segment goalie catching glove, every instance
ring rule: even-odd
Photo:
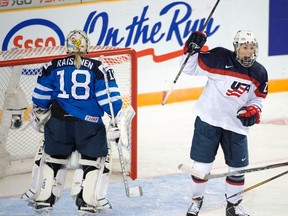
[[[261,111],[259,107],[255,105],[251,105],[247,107],[243,107],[239,109],[237,113],[237,117],[241,122],[243,126],[251,126],[255,124],[255,123],[258,124],[260,123],[260,115]]]
[[[30,121],[33,128],[34,129],[38,132],[44,133],[44,126],[49,119],[51,115],[51,113],[50,109],[44,109],[36,105],[33,105],[31,112],[31,117]]]
[[[184,54],[189,53],[193,54],[199,52],[200,52],[200,50],[206,42],[207,38],[207,36],[205,32],[195,31],[190,35],[188,39],[185,43],[184,50]]]

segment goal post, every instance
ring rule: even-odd
[[[47,47],[24,49],[13,49],[0,52],[0,148],[3,152],[0,151],[0,168],[7,162],[7,152],[9,156],[8,163],[4,175],[13,175],[32,171],[33,160],[39,144],[43,139],[43,134],[34,131],[32,127],[29,127],[29,121],[32,102],[32,94],[37,81],[37,77],[43,65],[48,62],[56,58],[61,58],[67,56],[64,46],[58,46],[54,47]],[[123,101],[123,108],[128,107],[130,104],[134,109],[136,113],[131,124],[131,149],[126,150],[125,157],[127,161],[128,173],[133,180],[137,178],[137,58],[135,50],[130,48],[123,48],[104,46],[91,46],[90,51],[85,57],[98,59],[103,54],[105,63],[114,69],[117,82]],[[27,101],[27,107],[21,110],[11,109],[6,109],[4,103],[10,98],[7,92],[13,93],[18,88],[24,92],[24,101]],[[22,113],[22,127],[11,130],[11,123],[12,117],[16,114]],[[112,160],[118,160],[116,147],[112,146]],[[102,118],[107,126],[109,119],[107,114]],[[11,83],[15,86],[11,90]],[[0,174],[3,178],[3,170]],[[20,77],[15,78],[15,74]]]

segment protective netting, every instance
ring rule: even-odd
[[[0,124],[2,124],[2,118],[4,110],[3,107],[5,99],[5,94],[10,82],[14,81],[11,78],[14,65],[21,66],[19,85],[24,92],[27,101],[29,105],[25,111],[24,111],[23,124],[20,129],[9,130],[7,138],[6,149],[11,154],[11,161],[20,161],[29,158],[34,158],[39,143],[43,138],[43,134],[34,131],[32,127],[29,126],[30,112],[32,103],[31,99],[38,75],[41,71],[41,66],[55,58],[66,56],[65,47],[58,47],[37,48],[29,49],[18,49],[0,52]],[[130,49],[124,49],[113,47],[108,47],[92,46],[91,50],[87,56],[89,57],[98,59],[100,55],[103,55],[105,63],[109,65],[114,69],[116,78],[121,94],[124,103],[123,108],[133,104],[135,110],[137,105],[137,83],[133,77],[137,72],[136,57]],[[107,124],[109,120],[106,115],[103,119]],[[31,166],[27,169],[31,172]],[[133,144],[136,146],[136,139]]]

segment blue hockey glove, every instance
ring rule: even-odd
[[[193,54],[194,53],[200,52],[200,50],[206,42],[207,38],[207,36],[205,32],[195,31],[190,35],[188,39],[185,43],[184,48],[184,54],[189,53]]]

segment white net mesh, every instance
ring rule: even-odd
[[[20,65],[22,69],[19,84],[25,94],[29,106],[24,112],[23,124],[21,128],[16,130],[9,130],[7,135],[6,150],[11,154],[10,165],[16,163],[17,169],[11,168],[8,174],[14,174],[24,172],[30,172],[32,165],[31,159],[33,159],[39,143],[43,139],[43,135],[35,131],[29,126],[30,108],[32,104],[32,95],[40,69],[45,63],[55,58],[65,56],[65,47],[58,47],[37,48],[29,49],[18,49],[0,52],[0,123],[3,123],[2,118],[4,110],[3,107],[5,99],[5,93],[9,84],[11,81],[11,75],[13,70],[13,66]],[[132,105],[136,111],[137,105],[137,83],[135,83],[133,76],[136,76],[136,66],[133,67],[133,61],[135,64],[135,57],[129,50],[131,49],[124,49],[113,47],[108,47],[92,46],[90,51],[87,57],[93,58],[97,58],[101,55],[104,55],[104,61],[114,69],[116,78],[121,94],[124,103],[123,108]],[[103,120],[107,123],[109,120],[106,116]],[[136,146],[136,140],[132,141],[132,145]],[[129,154],[129,158],[133,159],[133,157]],[[135,90],[131,90],[133,85]],[[27,164],[26,160],[30,160]],[[21,167],[19,169],[19,162]],[[138,175],[134,173],[133,175]]]

